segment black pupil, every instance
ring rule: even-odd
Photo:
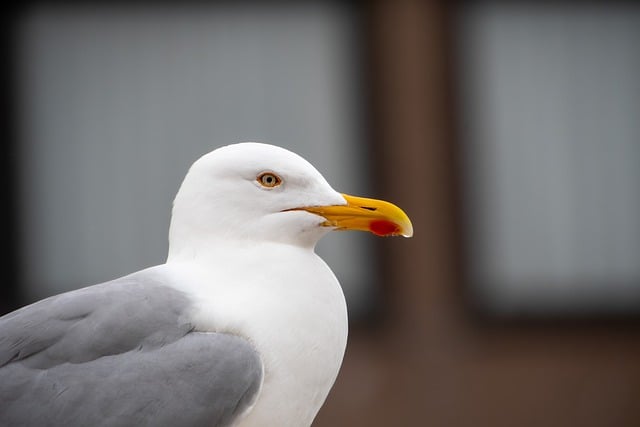
[[[264,177],[264,181],[265,183],[270,185],[274,183],[275,179],[273,176],[269,175],[268,175]]]

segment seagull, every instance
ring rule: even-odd
[[[298,155],[277,146],[250,142],[224,146],[202,156],[191,166],[175,198],[169,232],[169,252],[165,263],[107,282],[47,298],[0,317],[0,425],[55,426],[310,426],[337,377],[347,342],[347,312],[343,292],[333,272],[313,250],[318,240],[330,230],[365,230],[381,236],[413,235],[412,225],[406,214],[392,203],[337,193],[311,164]]]

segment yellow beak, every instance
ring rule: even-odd
[[[355,230],[368,231],[379,236],[394,236],[401,235],[405,237],[411,237],[413,233],[412,223],[406,214],[398,207],[386,201],[351,196],[342,194],[348,203],[344,205],[323,206],[315,207],[307,207],[299,209],[324,217],[326,221],[321,225],[329,227],[333,227],[337,230]]]

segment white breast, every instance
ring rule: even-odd
[[[252,409],[235,425],[244,427],[257,426],[303,426],[310,425],[325,399],[338,373],[345,350],[347,335],[347,314],[345,300],[339,284],[331,270],[312,250],[282,244],[270,243],[223,250],[212,249],[207,256],[190,261],[174,260],[167,266],[184,278],[187,269],[192,280],[178,282],[181,289],[191,295],[197,303],[193,318],[197,329],[201,330],[231,333],[245,337],[252,342],[261,355],[264,367],[264,376],[261,391]]]

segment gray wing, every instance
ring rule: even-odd
[[[262,381],[262,363],[255,349],[244,339],[226,334],[196,332],[186,314],[192,305],[185,295],[164,285],[156,279],[142,272],[124,278],[45,299],[0,318],[0,425],[86,425],[221,426],[228,425],[253,402]]]

